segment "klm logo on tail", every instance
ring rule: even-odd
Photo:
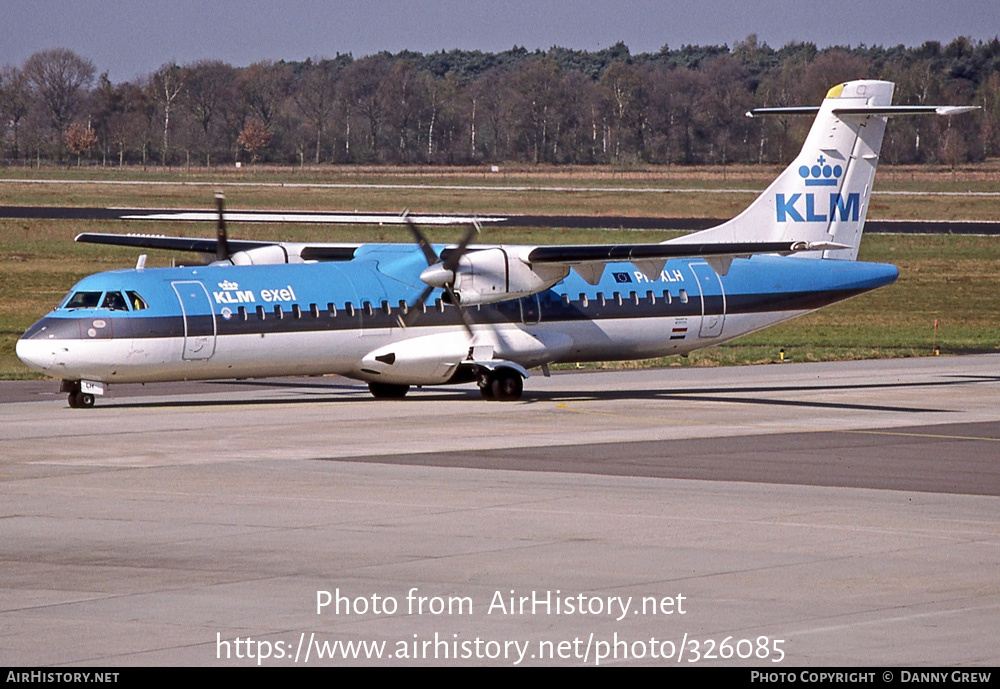
[[[839,193],[829,193],[827,204],[822,195],[807,192],[788,195],[781,193],[776,194],[776,218],[778,222],[826,222],[839,219],[843,221],[858,221],[861,195],[855,191],[844,196]],[[813,166],[801,165],[797,171],[807,187],[822,186],[838,186],[844,170],[840,164],[831,165],[824,156],[820,155]]]

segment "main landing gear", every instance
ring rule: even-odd
[[[523,390],[523,377],[521,373],[509,367],[502,367],[491,370],[486,368],[478,368],[475,374],[475,380],[483,397],[488,400],[503,401],[515,401],[521,398]],[[369,382],[368,386],[371,395],[378,399],[402,399],[409,390],[410,386],[405,384],[396,384],[373,382]],[[469,377],[462,380],[454,380],[451,382],[469,382]],[[71,394],[71,406],[73,405]]]
[[[402,399],[407,393],[410,386],[403,384],[394,384],[370,382],[368,384],[369,390],[373,397],[380,399]]]
[[[507,401],[514,401],[520,399],[523,391],[523,378],[518,372],[508,368],[500,368],[492,371],[482,369],[477,375],[477,383],[483,397],[488,400]]]

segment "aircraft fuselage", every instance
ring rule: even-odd
[[[401,328],[399,318],[423,288],[419,275],[424,259],[411,245],[374,245],[350,261],[261,266],[214,266],[125,270],[95,274],[79,282],[61,305],[29,329],[17,344],[17,355],[35,370],[57,378],[113,383],[300,375],[339,374],[362,380],[430,384],[450,382],[473,346],[489,348],[491,357],[529,367],[553,363],[646,358],[683,353],[731,339],[892,282],[898,273],[895,266],[847,261],[819,261],[769,255],[735,259],[726,275],[719,275],[702,259],[668,260],[658,278],[650,280],[629,263],[609,263],[599,284],[590,285],[573,272],[549,290],[527,297],[466,308],[474,324],[471,342],[456,307],[433,293],[411,327]]]

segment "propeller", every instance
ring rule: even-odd
[[[215,198],[218,217],[217,220],[217,233],[216,256],[216,261],[227,261],[230,257],[230,253],[227,238],[227,233],[224,216],[224,194],[218,190],[215,194]]]
[[[471,316],[461,307],[460,296],[454,290],[455,270],[473,238],[482,230],[478,221],[474,221],[455,249],[449,250],[446,257],[442,262],[423,233],[409,217],[408,212],[404,211],[403,217],[427,261],[428,267],[420,276],[426,282],[434,281],[427,286],[409,308],[407,313],[399,318],[400,326],[405,327],[412,325],[419,316],[428,297],[437,286],[441,286],[446,292],[449,302],[458,308],[465,328],[469,334],[473,336]]]

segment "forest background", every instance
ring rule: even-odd
[[[258,62],[242,68],[210,59],[182,65],[167,63],[154,73],[115,84],[90,61],[64,48],[35,53],[21,65],[0,68],[0,164],[26,167],[52,165],[206,167],[260,162],[284,165],[463,165],[536,164],[612,166],[770,164],[785,162],[797,152],[810,118],[784,117],[749,119],[743,113],[757,106],[817,105],[831,86],[850,79],[875,78],[896,82],[895,104],[974,104],[984,109],[980,116],[956,118],[898,118],[887,134],[881,157],[886,164],[932,163],[951,167],[1000,156],[1000,39],[983,42],[960,37],[948,43],[927,42],[918,47],[817,47],[811,43],[791,43],[775,50],[752,35],[732,46],[689,46],[633,55],[624,43],[593,52],[554,47],[544,52],[515,47],[500,53],[465,51],[380,53],[356,59],[349,55],[295,62]]]

